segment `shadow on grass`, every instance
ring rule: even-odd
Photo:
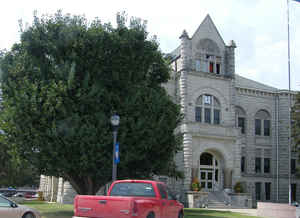
[[[185,209],[184,211],[185,217],[198,217],[209,216],[211,218],[220,218],[220,216],[216,216],[216,214],[221,214],[219,213],[221,212],[212,210],[208,210],[202,209],[204,210],[198,209]],[[222,215],[226,217],[231,215],[233,214],[229,211],[222,211]]]
[[[229,211],[220,211],[214,210],[198,209],[194,208],[192,209],[184,209],[184,217],[187,218],[226,218],[256,218],[256,217],[248,215],[237,213]]]
[[[45,212],[41,213],[42,217],[49,218],[70,218],[74,215],[73,211],[59,211],[55,212]]]
[[[73,216],[73,205],[64,204],[54,203],[49,203],[41,201],[26,201],[24,204],[29,207],[34,208],[40,212],[42,217],[43,218],[69,218]]]

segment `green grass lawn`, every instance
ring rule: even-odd
[[[41,214],[42,216],[42,218],[71,218],[73,215],[73,205],[67,204],[49,203],[41,201],[25,201],[24,204],[25,205],[29,207],[37,209]]]
[[[243,214],[227,211],[220,211],[201,209],[186,209],[184,210],[185,216],[183,217],[188,218],[260,218],[258,217],[252,216],[248,216]]]
[[[25,201],[24,205],[37,209],[41,214],[43,218],[71,218],[73,215],[73,205],[60,204],[56,203],[50,203],[39,201]],[[258,217],[251,216],[247,216],[239,213],[235,213],[226,211],[217,211],[202,209],[185,209],[185,218],[256,218]]]

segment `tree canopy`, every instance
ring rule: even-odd
[[[30,27],[22,31],[20,43],[16,43],[9,52],[5,53],[1,62],[2,76],[2,126],[7,144],[13,145],[17,152],[35,166],[42,174],[62,177],[70,182],[78,194],[95,194],[102,185],[111,181],[113,140],[110,116],[116,112],[120,117],[120,124],[118,134],[121,161],[118,165],[118,178],[150,178],[154,175],[167,175],[171,176],[182,175],[175,169],[174,156],[181,148],[181,136],[173,133],[181,120],[180,107],[174,103],[161,85],[169,80],[169,67],[160,50],[155,37],[150,38],[146,29],[146,23],[136,18],[131,18],[129,25],[125,15],[117,14],[117,27],[96,19],[89,23],[84,16],[63,15],[60,11],[52,16],[34,17],[34,22]]]

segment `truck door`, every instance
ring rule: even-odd
[[[157,188],[158,187],[161,198],[161,218],[168,218],[172,217],[169,213],[169,207],[167,195],[167,191],[164,185],[161,184],[157,184]]]
[[[176,199],[176,198],[172,192],[167,186],[166,189],[168,197],[167,196],[168,200],[167,205],[169,217],[172,217],[177,218],[180,210],[180,208]]]

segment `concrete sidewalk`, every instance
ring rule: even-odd
[[[208,209],[210,210],[227,211],[236,212],[247,215],[252,216],[256,216],[264,218],[296,218],[296,207],[286,204],[276,203],[272,203],[258,202],[257,205],[257,209]]]
[[[268,203],[258,202],[257,205],[258,211],[257,216],[259,216],[267,218],[296,218],[296,207],[288,205],[289,204],[275,203]]]

